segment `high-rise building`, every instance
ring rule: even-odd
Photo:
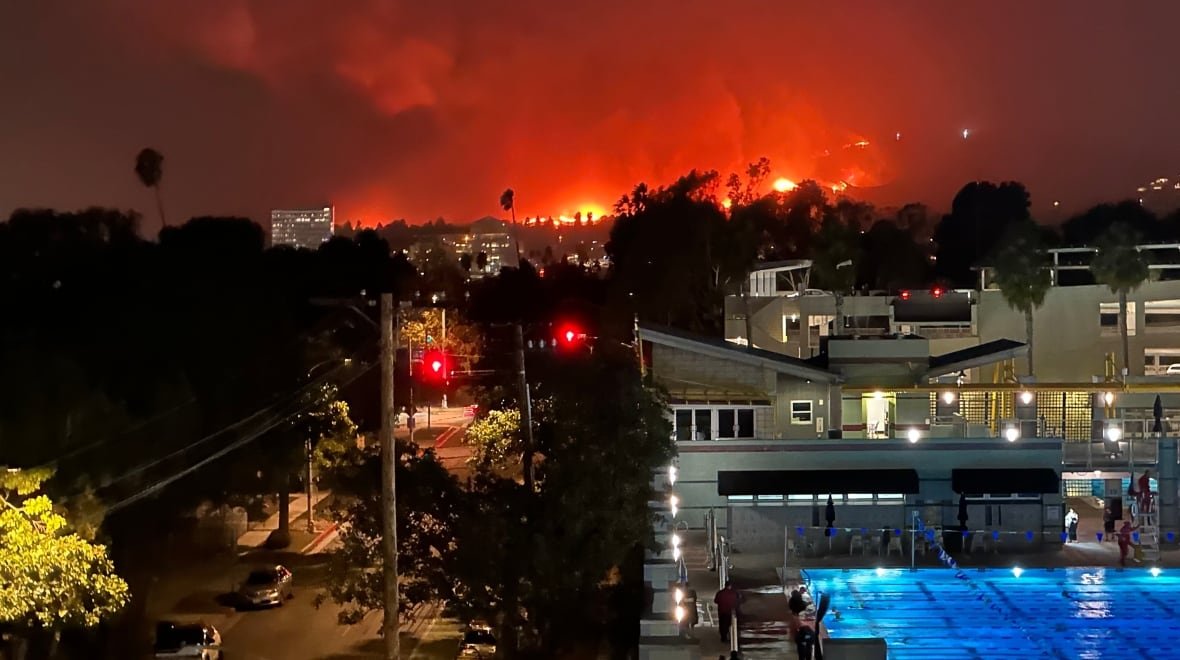
[[[288,245],[299,248],[317,249],[319,245],[327,241],[333,236],[334,218],[334,209],[330,205],[316,208],[298,209],[276,209],[271,211],[271,245]]]

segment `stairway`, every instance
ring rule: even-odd
[[[1160,560],[1160,542],[1158,522],[1158,514],[1153,500],[1151,512],[1139,510],[1135,523],[1138,528],[1139,536],[1139,544],[1143,554],[1144,561],[1151,562]]]

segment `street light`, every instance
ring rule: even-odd
[[[670,495],[668,500],[671,513],[674,518],[676,517],[678,512],[679,498],[675,495]]]

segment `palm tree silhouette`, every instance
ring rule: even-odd
[[[162,165],[164,158],[162,154],[151,148],[144,148],[137,155],[135,167],[135,172],[142,184],[146,187],[154,189],[162,227],[167,227],[160,187],[162,176]]]
[[[1118,313],[1119,327],[1122,343],[1123,367],[1129,370],[1130,365],[1127,315],[1127,294],[1136,288],[1149,277],[1148,261],[1136,246],[1141,236],[1132,227],[1122,222],[1115,222],[1097,240],[1098,251],[1092,260],[1090,268],[1097,282],[1108,286],[1112,293],[1118,294]]]

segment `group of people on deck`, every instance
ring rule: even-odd
[[[1133,542],[1135,532],[1140,528],[1133,522],[1140,514],[1153,513],[1155,504],[1154,495],[1151,489],[1151,470],[1146,470],[1137,480],[1132,480],[1127,494],[1131,500],[1127,510],[1128,516],[1116,530],[1116,517],[1110,506],[1106,507],[1104,514],[1104,528],[1107,538],[1117,541],[1120,551],[1120,565],[1125,566],[1128,555],[1134,550],[1136,562],[1141,559],[1138,543]],[[1076,531],[1078,514],[1071,508],[1066,515],[1066,526],[1071,541],[1076,541]]]
[[[818,623],[812,618],[805,618],[804,614],[808,608],[808,603],[804,596],[808,590],[805,586],[792,591],[789,598],[787,619],[788,629],[788,638],[795,643],[798,656],[801,660],[811,660],[816,645]],[[727,581],[724,588],[718,591],[714,598],[719,620],[719,635],[722,642],[730,642],[730,632],[734,617],[738,616],[743,599],[740,591],[734,588],[731,581]]]

